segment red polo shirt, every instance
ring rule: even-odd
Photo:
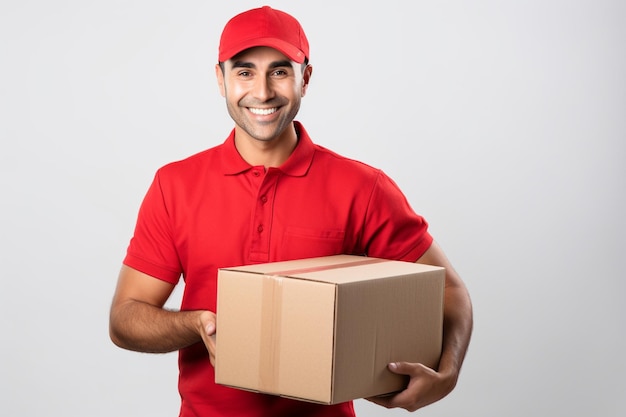
[[[217,268],[336,254],[360,254],[390,259],[416,261],[432,243],[425,220],[414,212],[394,182],[380,170],[341,156],[313,143],[301,124],[295,121],[300,141],[291,156],[281,167],[265,169],[261,166],[251,166],[243,160],[235,148],[233,131],[224,143],[183,160],[169,164],[158,170],[141,206],[135,230],[124,261],[126,265],[175,285],[182,274],[185,284],[181,310],[205,309],[215,311]],[[351,403],[323,406],[243,391],[216,385],[206,349],[201,343],[179,351],[179,388],[182,400],[181,416],[278,416],[283,415],[316,416],[354,416]]]

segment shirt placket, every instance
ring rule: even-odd
[[[276,187],[279,175],[279,171],[272,169],[265,171],[261,168],[254,168],[250,173],[260,184],[255,199],[255,207],[251,227],[251,237],[250,260],[254,262],[268,262],[270,254],[270,241],[273,221],[274,199]]]

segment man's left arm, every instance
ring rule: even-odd
[[[367,400],[388,408],[403,408],[409,411],[413,411],[433,403],[447,396],[456,386],[462,364],[464,360],[470,340],[473,326],[473,311],[471,301],[466,286],[454,269],[443,251],[435,241],[417,262],[444,267],[446,271],[445,281],[443,343],[441,356],[438,369],[434,370],[421,364],[402,362],[388,364],[392,372],[410,376],[407,388],[403,391],[392,396],[372,397]]]

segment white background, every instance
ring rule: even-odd
[[[626,156],[626,2],[615,0],[467,1],[299,2],[285,0],[270,3],[298,17],[309,36],[314,76],[299,117],[317,143],[383,169],[397,181],[416,210],[430,220],[431,230],[467,283],[475,306],[475,332],[458,387],[448,398],[419,412],[421,416],[623,416],[626,387],[624,279]],[[2,287],[0,293],[0,380],[0,416],[175,416],[178,412],[176,354],[147,355],[117,349],[108,338],[108,306],[141,200],[157,167],[222,142],[232,127],[213,75],[219,34],[228,17],[264,3],[247,1],[153,0],[78,1],[6,0],[0,4],[0,227]],[[403,416],[404,410],[388,411],[361,400],[356,402],[358,416]]]

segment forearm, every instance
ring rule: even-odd
[[[440,360],[438,368],[438,372],[446,377],[451,385],[449,390],[452,390],[456,384],[462,364],[468,348],[471,336],[473,325],[473,317],[471,301],[465,286],[454,286],[450,288],[446,288],[444,313],[444,328],[442,354]]]
[[[129,350],[151,353],[162,353],[175,351],[202,340],[200,333],[201,325],[200,317],[203,311],[188,311],[180,312],[170,311],[140,301],[128,300],[122,304],[115,306],[111,309],[110,322],[110,335],[113,342],[120,347]]]

